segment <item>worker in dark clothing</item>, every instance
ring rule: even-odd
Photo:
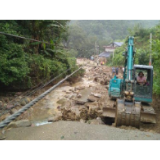
[[[119,70],[117,66],[116,71],[116,75],[118,75],[118,70]]]

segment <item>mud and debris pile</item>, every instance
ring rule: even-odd
[[[99,99],[102,97],[100,93],[97,92],[96,94],[95,90],[98,88],[94,87],[91,87],[93,88],[88,87],[80,91],[78,90],[76,90],[77,92],[76,96],[73,96],[72,99],[65,99],[65,101],[62,105],[61,103],[60,109],[62,113],[62,119],[65,120],[81,120],[79,119],[87,120],[96,118],[101,116],[102,112],[102,103],[99,103]],[[79,96],[80,95],[82,96]]]
[[[109,84],[109,82],[112,77],[110,70],[110,68],[105,66],[89,66],[91,67],[87,67],[86,72],[83,79],[82,78],[83,83],[75,86],[76,87],[71,87],[67,90],[64,91],[66,95],[56,102],[60,105],[57,108],[60,113],[61,111],[61,114],[59,114],[59,118],[50,118],[55,120],[55,119],[60,120],[58,119],[65,120],[71,120],[90,123],[92,120],[97,121],[94,123],[98,124],[96,123],[102,124],[102,121],[99,120],[102,118],[100,118],[103,112],[103,107],[105,107],[109,105],[112,106],[114,105],[112,101],[110,102],[108,101],[109,97],[108,96],[107,87]],[[57,117],[57,114],[53,116]],[[49,117],[49,121],[51,121]]]

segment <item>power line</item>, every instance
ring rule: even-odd
[[[24,95],[20,95],[22,96],[21,100],[17,103],[17,102],[13,104],[13,106],[6,111],[5,110],[2,114],[1,112],[0,115],[1,117],[2,115],[7,113],[12,109],[16,107],[19,103],[23,101],[26,97],[31,96],[35,93],[41,89],[45,87],[57,79],[62,75],[65,73],[66,73],[73,68],[74,68],[76,67],[71,67],[61,73],[57,76],[51,79],[47,82],[44,84],[45,81],[41,81],[41,83],[37,85],[41,85],[39,87],[34,89],[31,91],[31,89],[26,93]],[[16,98],[10,101],[9,103],[14,102],[17,98],[16,96]]]
[[[6,33],[2,32],[0,32],[0,34],[1,34],[14,37],[24,39],[33,41],[40,42],[48,44],[52,44],[47,42],[46,42],[33,39],[20,36]]]
[[[85,49],[74,48],[61,46],[60,45],[56,45],[52,44],[48,42],[38,40],[34,39],[21,36],[16,35],[3,32],[0,32],[0,34],[7,35],[5,36],[10,36],[23,39],[32,41],[39,42],[51,45],[55,45],[54,46],[57,47],[65,49],[74,49],[78,51],[89,51]]]

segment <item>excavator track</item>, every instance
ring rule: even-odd
[[[156,122],[156,115],[155,111],[151,105],[147,104],[142,104],[141,117],[141,122],[146,123],[151,123],[155,124]]]

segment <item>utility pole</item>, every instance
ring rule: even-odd
[[[112,60],[112,64],[113,64],[114,54],[114,50],[113,52]]]
[[[99,63],[99,54],[100,50],[98,45],[97,44],[95,40],[95,53],[97,61],[96,59],[97,63],[98,66]]]
[[[95,40],[95,56],[97,53],[96,42]]]
[[[100,52],[100,48],[97,44],[95,40],[95,54],[99,54],[97,55],[101,54],[98,52]]]
[[[152,33],[150,33],[150,52],[149,65],[152,65]]]
[[[100,53],[100,48],[101,47],[97,46],[98,56]]]

